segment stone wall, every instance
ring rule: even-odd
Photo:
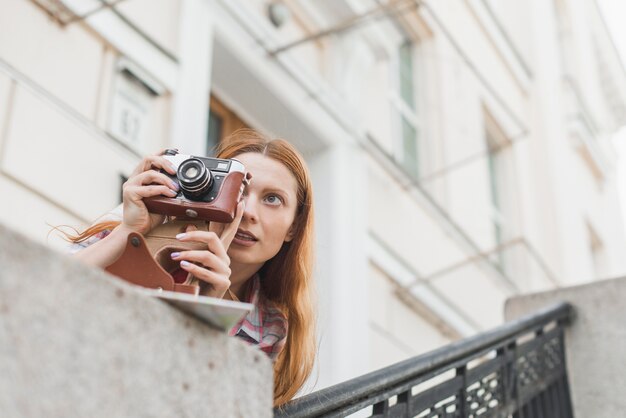
[[[163,302],[135,294],[130,286],[107,274],[33,242],[0,225],[0,409],[2,417],[157,417],[207,416],[220,417],[272,417],[272,370],[270,361],[263,353],[206,325]]]

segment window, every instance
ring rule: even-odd
[[[214,154],[218,144],[225,138],[238,129],[249,127],[239,116],[225,105],[218,99],[212,95],[210,99],[209,124],[208,129],[206,153],[210,156]]]
[[[403,101],[413,110],[415,110],[414,88],[413,69],[413,59],[412,55],[413,49],[412,45],[409,41],[405,41],[399,48],[399,70],[400,92]]]
[[[512,144],[491,115],[486,113],[485,126],[486,167],[488,171],[488,185],[491,211],[489,216],[491,221],[494,247],[501,247],[514,237],[514,224],[516,211],[515,198],[516,193],[514,179],[515,179]],[[503,248],[494,253],[492,260],[504,272],[508,272],[509,268],[515,261],[513,248]]]
[[[223,118],[211,108],[209,112],[209,122],[208,131],[207,146],[206,155],[213,155],[216,149],[222,138],[223,126]]]
[[[419,155],[420,150],[419,143],[421,130],[418,114],[418,104],[416,98],[416,86],[417,82],[415,64],[415,51],[414,44],[407,40],[398,46],[397,57],[397,79],[396,90],[392,92],[391,99],[394,118],[397,127],[397,133],[400,143],[396,148],[403,166],[412,177],[419,178]]]
[[[504,217],[502,212],[503,208],[501,192],[503,179],[502,176],[502,156],[500,148],[494,139],[487,132],[486,136],[488,153],[487,157],[489,172],[490,193],[492,209],[491,216],[493,224],[494,238],[495,246],[501,246],[504,242]],[[505,267],[501,251],[497,252],[496,260],[501,268]]]

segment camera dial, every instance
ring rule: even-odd
[[[184,195],[190,199],[198,199],[200,198],[210,191],[213,184],[213,175],[203,162],[197,158],[191,158],[182,162],[179,166],[177,173],[177,177]]]

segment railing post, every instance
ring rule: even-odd
[[[513,366],[515,349],[516,343],[514,341],[497,349],[497,355],[502,363],[501,369],[502,399],[504,405],[510,405],[515,398],[514,394],[515,388],[515,375]]]
[[[411,389],[409,389],[408,392],[404,392],[398,395],[397,404],[397,405],[393,406],[398,408],[400,416],[404,416],[408,417],[409,415],[409,409],[408,411],[409,404],[409,400],[411,392]]]
[[[456,376],[462,376],[462,385],[458,393],[459,403],[458,401],[459,408],[461,415],[459,416],[464,417],[468,416],[469,412],[467,409],[467,384],[468,386],[467,377],[467,366],[466,364],[456,369]]]
[[[372,413],[372,417],[370,418],[384,418],[388,416],[388,412],[389,408],[388,399],[385,399],[385,400],[377,403],[373,405]]]

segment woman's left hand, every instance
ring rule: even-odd
[[[244,201],[238,203],[235,219],[229,224],[225,224],[221,231],[201,231],[191,227],[183,234],[178,234],[177,239],[184,242],[189,241],[207,243],[207,250],[183,251],[177,254],[173,259],[179,261],[181,268],[187,271],[200,280],[210,285],[208,291],[201,293],[205,296],[222,298],[230,286],[230,259],[227,253],[229,247],[238,229],[244,210]]]

